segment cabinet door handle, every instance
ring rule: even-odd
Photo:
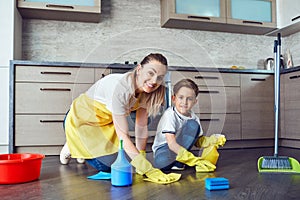
[[[40,120],[40,123],[62,123],[65,121],[63,120]]]
[[[50,4],[47,4],[46,7],[50,8],[54,8],[58,9],[56,8],[61,9],[74,9],[74,7],[73,6],[65,5]]]
[[[56,72],[42,71],[41,74],[57,75],[70,75],[73,73],[69,72]]]
[[[300,78],[300,75],[296,75],[294,76],[290,76],[289,79],[295,79]]]
[[[251,81],[266,81],[266,79],[264,78],[251,78]]]
[[[295,21],[300,18],[300,16],[297,16],[293,18],[292,17],[291,21]]]
[[[41,91],[71,91],[71,89],[67,88],[40,88]]]
[[[212,91],[214,90],[211,91],[207,90],[209,91],[204,90],[202,91],[197,92],[200,93],[207,93],[205,94],[209,93],[216,94],[221,92],[218,91]]]
[[[203,118],[205,119],[200,119],[200,121],[220,121],[220,119],[214,118],[213,119],[207,118]]]
[[[243,23],[246,24],[256,24],[263,25],[263,23],[258,21],[253,21],[243,20]]]
[[[219,79],[219,77],[211,76],[196,76],[193,78],[198,79],[215,79],[213,80]]]
[[[208,20],[208,21],[212,19],[210,17],[196,16],[188,16],[188,18],[195,19],[197,19]]]

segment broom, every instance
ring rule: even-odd
[[[279,32],[276,40],[274,42],[274,84],[275,102],[274,106],[275,118],[275,138],[274,151],[274,155],[272,156],[263,156],[261,163],[261,168],[264,169],[292,169],[292,165],[291,165],[289,157],[285,156],[278,156],[278,137],[279,121],[279,117],[280,95],[280,57],[281,53],[280,49],[281,45],[281,37]]]

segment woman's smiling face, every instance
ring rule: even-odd
[[[139,92],[143,92],[150,93],[154,91],[163,83],[165,74],[167,73],[167,67],[158,61],[156,60],[151,60],[150,62],[143,65],[138,65],[137,70],[137,77],[136,81],[138,90]]]

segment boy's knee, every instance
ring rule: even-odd
[[[187,126],[193,128],[199,128],[199,123],[195,120],[187,120],[186,125]]]
[[[194,135],[194,136],[198,135],[198,134],[200,131],[200,126],[198,122],[194,120],[188,120],[184,126],[183,129],[184,133],[190,135]]]

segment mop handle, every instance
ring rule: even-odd
[[[275,136],[274,152],[274,156],[278,156],[278,140],[279,122],[279,115],[280,97],[280,57],[281,53],[280,49],[281,45],[280,33],[279,32],[277,39],[274,43],[274,51],[275,57],[274,62],[275,60],[274,77],[274,88],[275,100],[274,104],[275,120]]]

